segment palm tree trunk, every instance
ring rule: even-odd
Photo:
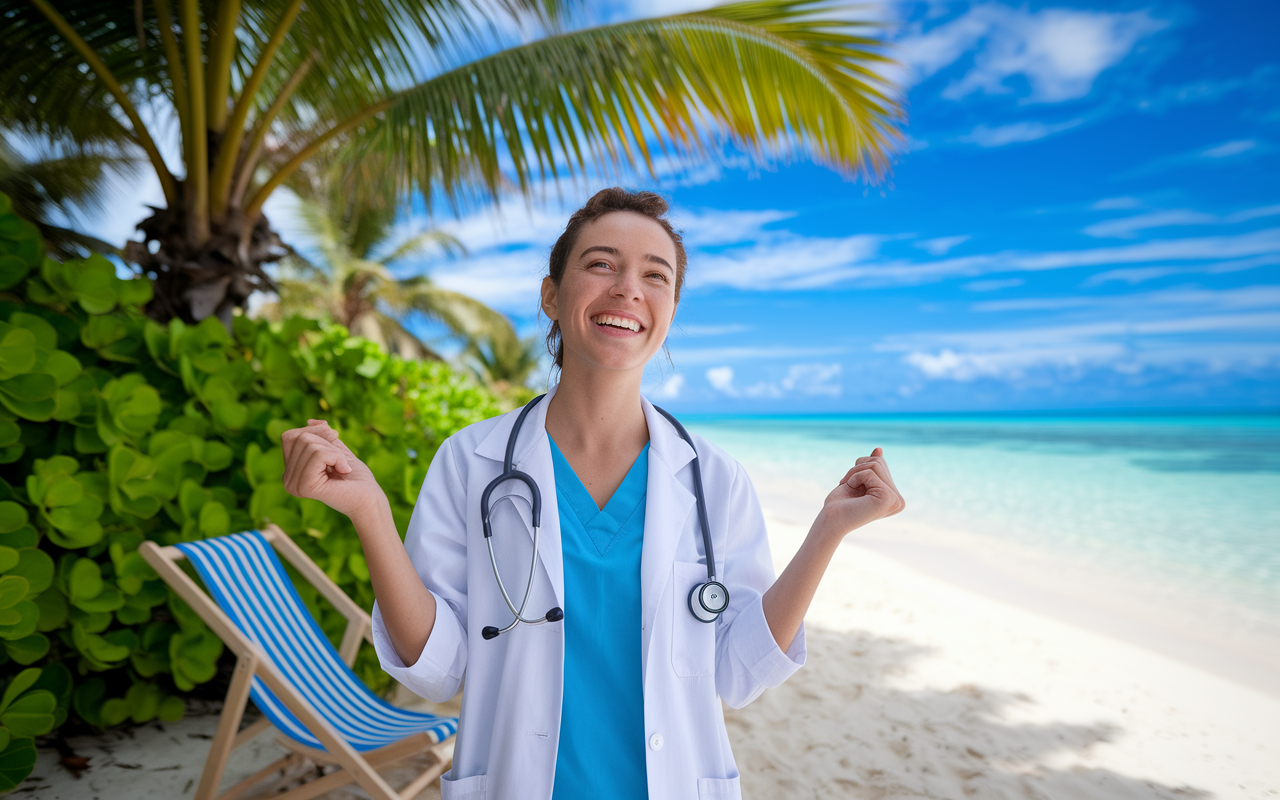
[[[176,204],[165,208],[153,208],[154,213],[137,226],[145,240],[128,242],[124,251],[125,259],[138,264],[153,281],[154,295],[145,310],[150,317],[164,323],[175,317],[193,325],[208,316],[217,316],[230,331],[234,308],[243,305],[254,291],[275,291],[277,287],[262,267],[284,257],[288,251],[264,215],[259,213],[251,226],[244,215],[232,213],[223,220],[213,222],[208,238],[199,243],[191,234],[183,208]]]

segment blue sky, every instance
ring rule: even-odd
[[[991,3],[891,3],[879,11],[899,25],[894,37],[906,67],[909,144],[882,185],[851,182],[808,162],[757,167],[731,154],[720,164],[683,168],[664,164],[659,180],[637,177],[628,185],[663,191],[690,250],[689,280],[669,343],[672,364],[655,364],[645,390],[672,410],[696,412],[864,412],[1140,408],[1275,408],[1280,405],[1280,159],[1280,5],[1272,2]],[[426,271],[439,283],[475,294],[511,315],[525,334],[541,329],[536,292],[549,249],[569,213],[593,188],[565,186],[563,202],[506,202],[500,221],[489,211],[432,221],[462,238],[470,257],[400,265],[403,273]],[[679,10],[688,5],[662,0],[637,5],[647,14]],[[287,208],[277,204],[273,220],[288,234]],[[637,16],[628,6],[610,7],[606,17]]]

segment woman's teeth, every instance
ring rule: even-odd
[[[608,325],[614,327],[622,328],[638,332],[640,328],[639,324],[635,321],[630,319],[609,315],[600,315],[592,318],[592,321],[598,325]]]

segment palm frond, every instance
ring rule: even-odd
[[[406,258],[426,256],[441,253],[448,255],[466,255],[467,251],[465,247],[457,238],[446,232],[437,230],[430,230],[417,233],[397,246],[387,255],[380,259],[381,263],[389,265]]]
[[[869,24],[822,16],[828,5],[814,0],[760,0],[684,15],[631,22],[564,34],[510,49],[446,73],[398,94],[391,108],[352,139],[349,154],[385,160],[387,173],[401,178],[401,192],[416,186],[428,199],[437,185],[453,195],[480,181],[492,194],[503,177],[504,154],[524,190],[536,179],[587,171],[589,161],[610,165],[651,163],[651,142],[685,152],[700,153],[709,134],[721,133],[761,159],[803,154],[846,174],[881,175],[900,140],[901,108],[875,71],[893,62],[875,38],[859,35]]]

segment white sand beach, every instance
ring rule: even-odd
[[[1259,651],[1249,670],[1229,677],[1209,668],[1232,659],[1171,657],[1179,645],[1150,646],[1159,633],[1125,636],[1134,626],[1097,624],[1099,612],[1051,613],[1043,598],[1020,602],[1014,582],[944,579],[950,573],[893,541],[921,541],[908,512],[851,537],[839,551],[807,620],[809,662],[803,670],[744,709],[725,711],[747,798],[1044,798],[1212,798],[1248,800],[1280,796],[1280,692],[1267,690],[1269,650]],[[192,797],[216,717],[209,715],[69,741],[76,753],[89,759],[89,769],[78,779],[59,766],[57,752],[44,750],[31,780],[18,791],[47,800],[141,800]],[[778,569],[785,565],[806,532],[800,524],[821,489],[791,485],[786,476],[763,474],[753,466],[753,478],[761,490]],[[280,751],[266,734],[233,757],[224,786],[275,758]],[[332,799],[364,796],[355,789],[327,794]],[[420,797],[439,797],[434,787]]]

